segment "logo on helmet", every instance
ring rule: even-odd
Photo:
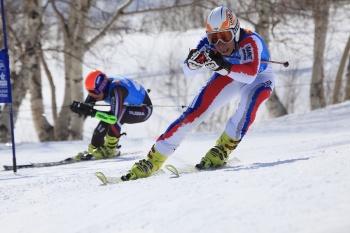
[[[230,25],[233,26],[236,24],[236,20],[234,18],[232,14],[228,9],[226,12],[226,14],[229,19]]]
[[[103,74],[99,74],[96,79],[96,87],[98,87],[103,83],[100,83],[104,81],[104,75]]]

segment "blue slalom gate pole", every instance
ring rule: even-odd
[[[12,97],[10,77],[9,58],[7,44],[7,39],[6,28],[5,17],[4,0],[1,0],[1,8],[3,28],[4,44],[4,49],[0,50],[0,103],[9,103],[10,124],[11,128],[12,149],[13,157],[13,170],[15,174],[17,172],[16,157],[15,149],[14,130],[13,114],[12,103]]]

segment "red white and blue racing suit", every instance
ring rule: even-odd
[[[226,134],[233,139],[238,140],[242,139],[255,119],[257,111],[261,104],[268,99],[272,92],[274,87],[274,75],[271,64],[261,63],[261,60],[270,60],[270,56],[266,45],[263,39],[256,33],[241,28],[241,35],[235,50],[230,57],[225,57],[226,60],[233,64],[228,75],[224,76],[215,72],[205,85],[201,89],[187,109],[181,116],[170,125],[167,129],[157,140],[155,147],[158,152],[165,156],[170,156],[177,148],[188,133],[201,123],[212,113],[230,102],[234,97],[240,96],[240,101],[236,111],[232,117],[227,122],[225,129]],[[209,49],[215,49],[215,47],[209,43],[205,36],[199,42],[197,46],[198,50],[203,51]],[[198,70],[193,70],[189,69],[185,60],[183,68],[184,72],[187,77],[193,76]]]

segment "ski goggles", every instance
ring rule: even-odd
[[[103,84],[98,87],[98,88],[90,90],[87,90],[91,96],[95,98],[96,97],[103,92],[104,88],[106,84]],[[107,79],[106,82],[107,84]]]
[[[101,93],[101,91],[97,90],[88,90],[88,91],[91,96],[95,97]]]
[[[223,43],[227,43],[231,42],[234,38],[235,36],[232,30],[230,29],[228,30],[216,32],[213,32],[207,33],[207,37],[209,42],[214,45],[218,44],[219,41],[222,41]]]

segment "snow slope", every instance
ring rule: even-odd
[[[92,174],[96,171],[103,171],[106,175],[120,176],[126,172],[136,160],[143,159],[156,138],[121,138],[122,152],[137,152],[112,160],[97,161],[47,168],[22,169],[15,175],[10,171],[0,171],[0,231],[14,233],[25,232],[76,233],[80,232],[89,233],[102,232],[155,233],[162,232],[173,233],[202,232],[270,233],[350,233],[350,101],[311,112],[306,114],[290,115],[277,119],[259,122],[252,126],[248,134],[234,153],[242,162],[234,167],[216,171],[187,174],[177,179],[170,179],[167,174],[114,185],[101,186],[98,179]],[[73,142],[21,143],[16,148],[18,164],[60,160],[86,148],[88,141]],[[178,167],[195,164],[212,145],[221,132],[206,134],[191,134],[167,162]],[[12,150],[0,143],[0,166],[12,163]]]

